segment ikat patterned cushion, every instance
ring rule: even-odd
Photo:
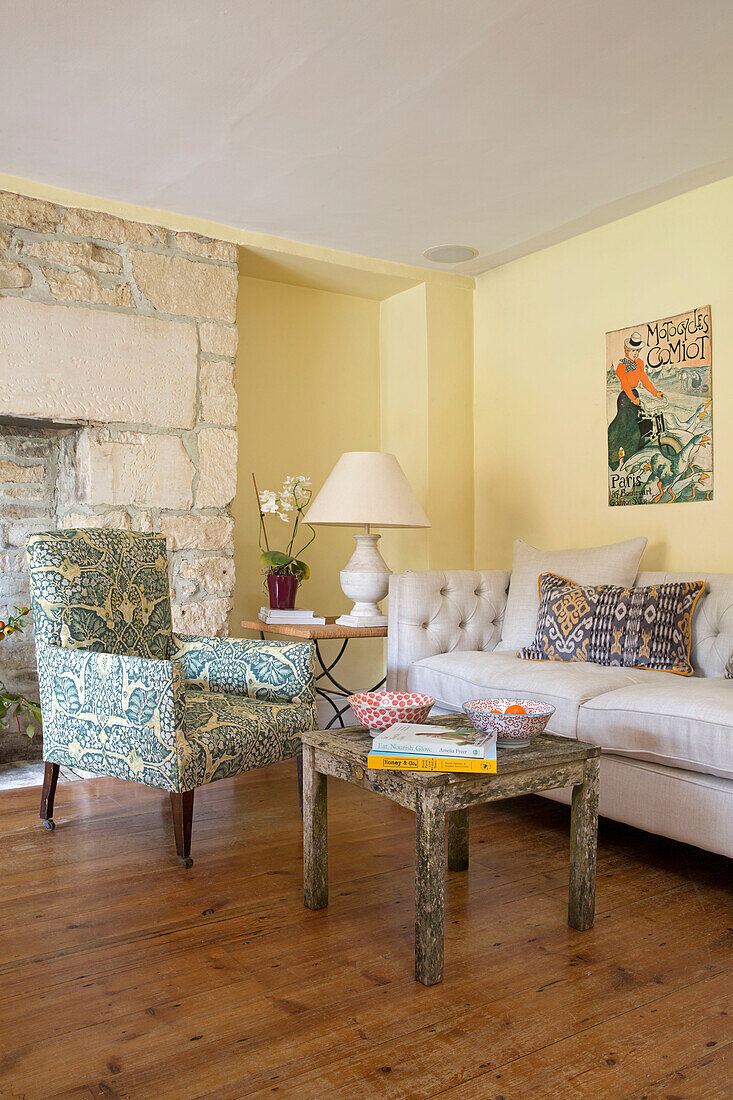
[[[724,678],[733,680],[733,654],[732,652],[725,667]]]
[[[584,586],[551,573],[543,573],[539,580],[540,607],[535,638],[531,646],[520,649],[516,656],[530,660],[586,661],[601,665],[633,667],[691,675],[693,670],[690,659],[692,613],[705,585],[705,581],[662,583],[646,587],[626,588],[612,585]]]

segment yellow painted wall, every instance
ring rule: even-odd
[[[733,513],[731,493],[733,477],[733,295],[733,178],[715,183],[479,276],[475,298],[475,557],[477,568],[509,567],[513,538],[520,537],[543,548],[594,545],[642,534],[650,538],[643,567],[722,571],[733,570]],[[708,304],[712,305],[715,499],[711,502],[609,508],[606,489],[605,332]]]
[[[344,450],[380,450],[379,301],[245,277],[241,278],[238,305],[239,343],[236,384],[239,402],[239,443],[238,488],[234,503],[236,588],[232,632],[238,635],[241,618],[252,617],[267,600],[262,590],[257,539],[257,515],[251,476],[254,469],[260,488],[278,489],[286,475],[302,473],[312,478],[316,492]],[[319,526],[315,542],[304,554],[313,575],[300,589],[298,603],[322,613],[339,614],[350,608],[340,588],[339,572],[353,551],[353,531]],[[382,657],[380,642],[363,642],[350,648],[351,660],[339,668],[346,673],[358,663],[365,676],[378,667]],[[271,548],[279,550],[287,529],[278,518],[268,521]]]
[[[461,286],[420,284],[381,301],[244,276],[240,278],[238,312],[239,478],[234,505],[236,586],[233,631],[264,602],[258,560],[256,513],[250,472],[255,470],[260,488],[278,488],[287,473],[306,473],[318,490],[342,452],[349,450],[381,450],[395,453],[434,526],[428,531],[384,530],[380,549],[392,570],[471,567],[473,534],[472,450],[472,291]],[[350,609],[339,584],[339,572],[352,552],[352,531],[320,526],[315,543],[305,554],[313,576],[300,590],[299,604],[334,615]],[[381,643],[365,642],[352,645],[340,670],[350,684],[378,680],[383,655]],[[269,523],[271,543],[282,536],[286,528],[277,520]]]
[[[381,302],[381,450],[395,452],[432,525],[428,531],[384,531],[382,538],[384,553],[393,571],[473,567],[473,292],[459,285],[421,285]]]
[[[474,551],[473,512],[474,500],[472,467],[473,459],[473,292],[457,285],[426,285],[429,398],[428,457],[428,493],[427,510],[431,522],[429,564],[430,569],[464,569],[473,567]]]
[[[381,426],[380,449],[396,455],[414,492],[427,512],[429,491],[428,478],[428,425],[429,406],[426,297],[423,284],[390,297],[381,303],[380,322],[380,394]],[[431,532],[425,529],[405,530],[383,530],[380,546],[383,556],[393,571],[429,569],[429,540]]]

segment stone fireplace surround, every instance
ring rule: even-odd
[[[228,634],[234,584],[232,500],[236,489],[237,408],[233,374],[236,349],[237,247],[230,243],[0,191],[0,620],[29,599],[23,540],[28,532],[58,527],[100,526],[160,532],[166,536],[170,558],[174,630],[192,633]],[[35,654],[30,630],[1,642],[0,673],[10,688],[35,693]],[[0,736],[0,758],[36,754],[37,748],[5,731]]]

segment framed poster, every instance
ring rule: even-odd
[[[712,403],[712,343],[710,306],[702,306],[672,317],[646,322],[606,334],[606,392],[609,505],[659,504],[711,500],[713,496]]]

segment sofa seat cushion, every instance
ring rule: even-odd
[[[548,732],[577,738],[577,719],[580,706],[589,700],[620,688],[642,683],[650,679],[676,682],[678,677],[673,674],[623,667],[605,667],[586,662],[535,662],[519,659],[513,653],[490,651],[454,651],[422,659],[412,664],[409,669],[407,690],[425,692],[435,697],[439,705],[460,709],[464,702],[476,697],[517,696],[548,702],[557,708],[546,728]]]
[[[653,681],[609,692],[585,702],[579,710],[577,737],[600,746],[605,751],[700,773],[733,779],[733,685],[723,679],[697,678],[682,681],[668,673],[662,682]]]

